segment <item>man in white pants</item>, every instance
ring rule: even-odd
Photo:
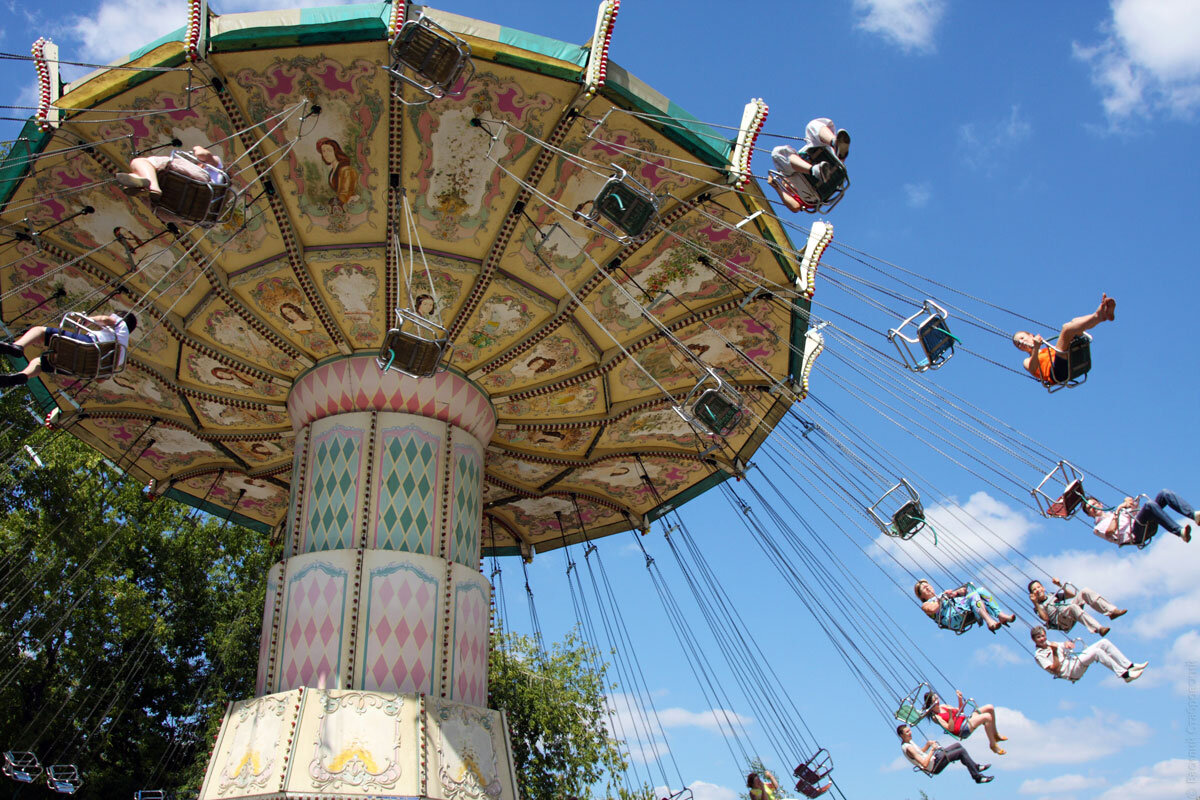
[[[1100,625],[1085,609],[1085,605],[1112,619],[1125,615],[1126,609],[1119,609],[1090,588],[1078,590],[1068,582],[1065,586],[1058,578],[1052,578],[1052,583],[1060,588],[1054,595],[1048,595],[1041,582],[1035,580],[1028,583],[1029,597],[1039,618],[1050,628],[1068,633],[1077,622],[1081,623],[1091,632],[1105,637],[1109,632],[1109,627]]]
[[[1131,682],[1141,676],[1149,662],[1137,664],[1128,659],[1118,648],[1106,639],[1100,639],[1077,655],[1073,654],[1074,642],[1048,642],[1045,628],[1039,626],[1031,629],[1031,637],[1036,647],[1035,657],[1041,667],[1053,675],[1074,682],[1083,676],[1093,662],[1098,661],[1127,682]]]

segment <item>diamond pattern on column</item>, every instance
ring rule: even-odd
[[[354,546],[354,519],[359,498],[358,489],[362,432],[339,427],[332,429],[314,441],[312,466],[308,482],[309,490],[307,530],[305,540],[305,550],[309,552],[334,549],[346,549]]]
[[[454,596],[455,600],[454,654],[452,683],[454,700],[483,706],[486,702],[488,645],[487,636],[487,619],[488,599],[482,585],[475,583],[457,586]]]
[[[432,692],[433,661],[435,654],[433,628],[437,613],[439,579],[416,565],[400,563],[370,569],[366,581],[367,641],[364,656],[361,688],[371,691],[418,692]]]
[[[280,663],[281,683],[275,691],[287,691],[300,686],[315,686],[323,677],[328,687],[338,684],[348,576],[347,571],[325,563],[315,563],[288,577],[285,598],[285,634]]]
[[[381,436],[378,503],[374,548],[378,549],[399,550],[424,554],[431,553],[434,518],[436,509],[439,447],[437,437],[413,426],[386,432]]]
[[[452,545],[451,560],[473,568],[477,565],[479,532],[482,518],[482,481],[479,455],[472,447],[454,447],[452,529]]]

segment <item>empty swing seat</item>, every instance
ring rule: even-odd
[[[142,789],[144,790],[139,790],[134,793],[134,800],[166,800],[166,794],[164,790],[160,789]]]
[[[796,790],[807,797],[814,798],[820,796],[829,789],[828,785],[821,785],[829,775],[833,767],[831,756],[825,748],[821,748],[807,761],[795,767],[792,774],[798,779],[795,785]]]
[[[1063,388],[1072,388],[1085,382],[1092,365],[1090,351],[1091,335],[1085,332],[1075,337],[1068,348],[1066,355],[1068,366],[1067,377],[1063,382],[1043,381],[1043,385],[1052,393]]]
[[[209,229],[221,222],[229,206],[228,200],[232,197],[228,173],[221,169],[201,164],[192,153],[175,151],[167,167],[158,173],[158,182],[162,191],[161,195],[151,196],[151,203],[156,215],[167,222],[180,222]],[[177,164],[177,160],[181,160],[187,164]],[[197,177],[205,173],[205,178]]]
[[[86,316],[77,312],[68,312],[59,324],[60,333],[53,334],[48,343],[48,349],[42,356],[43,371],[54,374],[67,375],[83,380],[97,380],[110,377],[118,373],[124,368],[126,357],[126,348],[116,341],[97,341],[98,337],[105,332],[112,333],[109,329],[94,322]]]
[[[926,526],[923,506],[916,491],[905,479],[901,479],[870,506],[866,509],[881,531],[886,535],[904,540],[912,538]],[[879,508],[895,493],[907,494],[907,498],[889,517]]]
[[[740,395],[732,385],[724,380],[711,369],[695,385],[681,403],[675,406],[676,412],[687,422],[700,425],[713,434],[719,436],[727,436],[736,428],[743,418],[745,414]]]
[[[471,52],[468,44],[422,14],[417,20],[406,22],[399,30],[391,46],[389,66],[387,70],[393,77],[417,89],[432,100],[446,96],[471,65],[471,76],[474,70],[470,57]],[[406,70],[412,72],[415,78],[406,74]]]
[[[956,339],[950,332],[947,321],[948,315],[945,309],[932,300],[926,299],[919,310],[887,333],[887,337],[896,347],[905,366],[912,371],[919,372],[940,368],[953,356]],[[912,325],[916,326],[915,335],[905,335],[905,329]],[[920,356],[913,350],[912,345],[920,347]]]
[[[443,361],[448,345],[448,340],[445,329],[421,317],[414,312],[397,309],[397,327],[390,329],[387,333],[377,357],[377,363],[382,371],[393,369],[417,379],[432,377],[444,368]]]
[[[32,752],[24,751],[5,751],[3,765],[0,769],[4,775],[20,783],[32,783],[42,773],[42,768],[37,758]]]
[[[657,215],[658,211],[658,200],[641,187],[631,182],[626,182],[619,178],[612,178],[604,186],[594,202],[596,211],[615,225],[627,236],[636,237],[642,234]]]
[[[1031,492],[1042,515],[1049,518],[1067,519],[1073,516],[1086,498],[1086,494],[1083,488],[1083,475],[1069,462],[1064,460],[1057,463],[1054,467]],[[1044,490],[1045,485],[1056,477],[1063,482],[1063,491],[1056,498],[1046,494]]]
[[[83,784],[76,765],[53,765],[48,768],[46,780],[48,788],[57,793],[64,794],[74,794]]]

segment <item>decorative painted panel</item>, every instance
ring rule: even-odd
[[[368,537],[368,544],[373,548],[429,554],[434,551],[433,535],[440,510],[439,499],[442,470],[441,463],[446,425],[409,415],[379,414],[374,485],[374,531]]]
[[[432,752],[429,794],[449,800],[494,800],[498,798],[515,796],[505,739],[507,732],[498,713],[458,703],[442,703],[430,706],[429,736]]]
[[[357,551],[350,550],[331,553],[316,553],[297,556],[287,561],[280,635],[280,651],[275,678],[276,692],[303,686],[332,687],[340,683],[349,646],[346,636],[350,633],[352,583],[356,575]]]
[[[450,561],[470,567],[478,567],[479,535],[482,516],[482,449],[477,442],[456,438],[452,449],[451,498],[450,510],[451,516],[447,529],[450,536]]]
[[[365,633],[360,642],[355,688],[385,691],[405,691],[431,693],[435,691],[438,641],[437,630],[445,571],[444,562],[434,556],[368,550],[364,556],[363,578],[363,606],[359,618],[365,621]]]
[[[370,415],[365,413],[343,415],[318,421],[311,426],[307,471],[305,480],[303,552],[356,547],[369,436]]]
[[[465,579],[456,574],[454,591],[455,617],[453,632],[453,646],[451,683],[453,699],[482,707],[487,703],[488,680],[490,586],[481,575],[476,574]]]
[[[299,715],[303,692],[297,690],[264,696],[232,704],[227,712],[207,772],[199,798],[206,800],[271,794],[281,788],[290,753],[290,732]]]

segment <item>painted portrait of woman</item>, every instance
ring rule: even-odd
[[[359,197],[358,190],[359,172],[352,164],[349,157],[338,143],[330,138],[321,138],[316,142],[316,147],[324,163],[329,166],[328,183],[335,197],[330,206],[340,209]]]
[[[279,314],[283,318],[290,328],[298,333],[306,333],[313,330],[313,323],[299,306],[294,303],[289,302],[285,302],[280,305]]]

